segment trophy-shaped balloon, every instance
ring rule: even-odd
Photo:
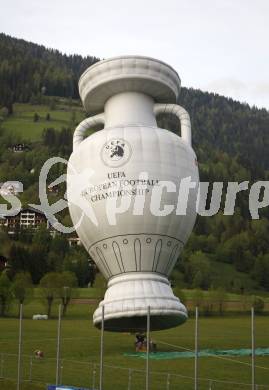
[[[102,320],[102,306],[105,306],[104,314],[105,328],[114,331],[134,331],[146,328],[147,308],[150,307],[151,317],[151,329],[156,330],[174,327],[186,321],[187,315],[186,307],[173,294],[168,278],[193,228],[196,216],[196,192],[190,191],[185,215],[179,210],[180,196],[182,192],[182,181],[189,179],[196,184],[199,180],[196,156],[191,145],[191,128],[189,116],[185,109],[175,104],[180,90],[180,79],[175,70],[168,65],[156,59],[137,56],[123,56],[98,62],[85,71],[79,81],[79,91],[85,109],[91,116],[78,125],[74,134],[73,152],[69,161],[73,169],[68,169],[68,194],[70,213],[82,243],[108,282],[107,290],[104,298],[94,314],[94,324],[99,328]],[[169,113],[178,117],[181,124],[181,135],[157,127],[156,115]],[[72,200],[77,187],[72,185],[79,175],[84,180],[85,187],[81,193],[84,201],[77,205]],[[95,127],[104,128],[87,137],[86,131]],[[89,206],[92,214],[87,213],[83,215],[84,204]],[[87,179],[86,169],[90,169],[91,173]]]

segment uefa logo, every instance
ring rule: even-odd
[[[112,139],[108,141],[107,141],[102,148],[101,155],[102,160],[104,164],[110,167],[119,167],[123,165],[128,162],[131,156],[132,152],[132,151],[131,147],[129,143],[122,139]]]

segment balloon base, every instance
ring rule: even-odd
[[[98,328],[101,328],[102,318],[102,306],[104,306],[104,327],[106,331],[123,332],[144,332],[147,327],[147,319],[148,307],[150,307],[150,326],[151,330],[159,330],[171,328],[179,325],[183,323],[187,320],[187,310],[177,297],[175,297],[168,280],[165,276],[150,272],[136,272],[123,274],[111,278],[108,283],[108,288],[105,295],[104,300],[100,302],[99,306],[95,312],[93,318],[94,325]]]

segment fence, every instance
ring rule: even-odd
[[[247,366],[251,373],[252,383],[245,383],[240,380],[236,382],[212,378],[204,378],[199,375],[199,317],[198,308],[196,308],[195,335],[194,366],[194,375],[192,376],[177,374],[173,372],[157,372],[151,369],[149,357],[149,347],[146,354],[145,369],[139,369],[132,367],[121,367],[114,365],[104,364],[104,345],[105,343],[103,335],[104,327],[104,309],[103,312],[103,320],[100,341],[100,362],[95,362],[66,359],[62,358],[61,353],[61,306],[59,306],[59,314],[56,343],[57,347],[57,358],[40,357],[31,355],[23,355],[21,345],[22,345],[23,329],[22,306],[21,305],[19,333],[18,354],[0,353],[0,378],[5,379],[14,380],[17,376],[17,390],[20,390],[20,383],[63,384],[83,387],[93,390],[112,390],[111,383],[111,378],[113,378],[113,389],[122,390],[136,390],[140,389],[153,390],[227,390],[269,390],[269,385],[257,385],[255,377],[256,367],[269,371],[269,367],[260,367],[256,366],[255,357],[255,322],[254,311],[252,308],[251,317],[251,328],[252,358],[251,363],[241,362],[230,357],[220,356],[212,356],[218,359],[228,360],[234,364],[241,364]],[[147,325],[147,340],[150,341],[150,308],[148,308]],[[188,350],[180,346],[170,344],[164,341],[158,340],[159,343],[169,345],[176,348]]]
[[[91,362],[63,359],[60,361],[59,378],[59,385],[64,384],[72,386],[79,386],[87,388],[91,390],[100,388],[100,364]],[[125,368],[117,366],[103,364],[103,388],[109,390],[112,376],[114,388],[118,390],[136,390],[145,388],[146,384],[146,370],[141,370],[130,368]],[[51,384],[55,383],[55,377],[53,374],[56,368],[57,359],[50,359],[46,358],[38,359],[30,355],[22,355],[21,366],[21,383],[30,383]],[[155,390],[193,390],[195,385],[195,378],[183,375],[168,373],[150,371],[149,380],[149,387]],[[252,385],[247,383],[218,380],[207,378],[199,378],[197,383],[199,390],[251,390]],[[15,380],[17,373],[17,365],[18,355],[14,354],[6,354],[2,353],[0,356],[0,384],[2,379]],[[254,390],[269,390],[269,386],[261,385],[256,385]],[[80,378],[78,383],[76,378]]]

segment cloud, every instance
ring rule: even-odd
[[[227,94],[232,93],[245,93],[248,88],[247,84],[239,80],[232,78],[221,78],[214,80],[207,84],[206,88],[217,93]]]
[[[232,98],[238,100],[242,102],[246,102],[251,105],[255,105],[259,107],[264,107],[269,109],[269,81],[251,81],[247,83],[235,78],[222,78],[216,79],[211,82],[207,83],[202,89]]]
[[[262,83],[258,83],[254,86],[253,90],[257,95],[262,96],[269,98],[269,82],[266,82]]]

